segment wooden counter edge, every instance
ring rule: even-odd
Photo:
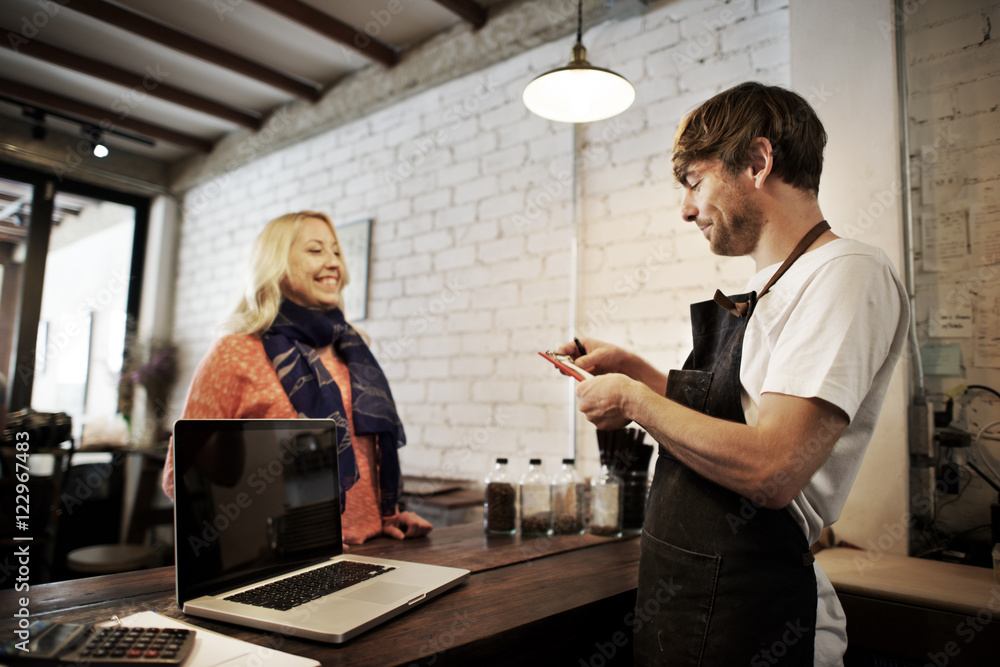
[[[816,559],[828,576],[837,592],[881,599],[973,616],[985,609],[995,613],[1000,612],[1000,586],[991,569],[883,553],[870,553],[864,550],[838,547],[823,550],[816,554]]]

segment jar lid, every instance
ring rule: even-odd
[[[573,458],[566,458],[561,460],[563,464],[574,465],[575,463],[575,459]]]
[[[508,459],[504,457],[500,457],[496,458],[496,463],[501,464],[506,464],[508,463]]]
[[[532,465],[540,465],[541,463],[541,459],[539,458],[533,458],[528,462]]]

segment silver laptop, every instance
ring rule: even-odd
[[[335,432],[333,420],[181,420],[175,423],[174,444],[176,589],[179,607],[188,614],[325,642],[341,643],[467,580],[469,570],[342,553],[341,505]]]

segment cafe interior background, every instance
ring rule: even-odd
[[[12,0],[0,7],[4,49],[0,49],[0,360],[7,371],[6,408],[69,415],[75,463],[125,471],[114,507],[122,521],[85,513],[107,487],[107,474],[82,474],[63,488],[63,516],[98,517],[72,547],[92,542],[141,541],[168,558],[169,529],[136,525],[135,500],[156,456],[112,457],[108,444],[162,454],[162,434],[181,413],[188,383],[240,290],[251,242],[268,219],[305,208],[329,213],[341,235],[352,277],[347,314],[366,335],[391,384],[408,435],[401,464],[428,497],[462,485],[475,492],[496,457],[507,457],[516,476],[537,456],[550,474],[569,456],[588,477],[599,469],[595,429],[575,411],[572,383],[536,355],[578,335],[618,342],[665,368],[681,365],[690,344],[688,305],[720,289],[739,292],[753,269],[751,260],[714,257],[696,228],[681,221],[669,154],[674,131],[683,114],[714,93],[746,79],[790,86],[814,105],[830,135],[819,201],[835,232],[883,248],[909,285],[915,315],[912,342],[897,369],[873,441],[834,536],[875,556],[889,552],[987,565],[997,484],[1000,365],[1000,110],[999,2],[983,0],[585,0],[529,0],[367,0],[363,2],[230,0],[83,2]],[[521,93],[532,78],[568,63],[578,27],[590,62],[628,78],[637,96],[627,111],[606,120],[577,124],[550,121],[527,110]],[[444,522],[481,520],[481,506],[432,518]],[[80,576],[57,564],[44,577]],[[38,477],[47,474],[41,453],[32,460]],[[90,152],[98,142],[109,148],[103,159]],[[145,502],[168,510],[165,496]]]

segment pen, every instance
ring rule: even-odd
[[[574,337],[574,342],[580,354],[580,356],[582,356],[586,354],[585,348],[577,337]]]

